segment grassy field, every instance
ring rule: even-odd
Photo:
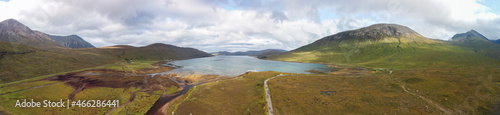
[[[22,80],[39,76],[82,69],[111,63],[114,61],[110,57],[89,53],[75,53],[72,49],[64,50],[63,49],[64,53],[57,53],[52,51],[40,50],[26,46],[8,43],[0,42],[0,52],[28,52],[30,53],[20,54],[4,55],[0,57],[0,77],[0,83],[5,83]]]
[[[12,114],[67,114],[65,115],[74,114],[103,114],[109,112],[107,111],[113,108],[109,107],[105,107],[101,108],[93,107],[70,107],[69,109],[65,108],[51,108],[47,107],[35,108],[27,108],[15,107],[16,100],[23,99],[33,99],[36,101],[50,100],[54,101],[58,101],[62,98],[65,103],[68,98],[68,95],[72,93],[74,89],[64,84],[56,84],[31,90],[10,94],[0,96],[0,101],[2,108]],[[122,104],[128,101],[132,93],[138,90],[133,88],[126,89],[122,88],[93,88],[91,89],[86,89],[75,96],[75,100],[119,100],[121,105]],[[143,92],[137,92],[134,101],[131,102],[113,111],[113,113],[120,114],[143,114],[147,112],[152,105],[160,96],[162,91],[159,90],[152,94],[150,94]]]
[[[16,114],[104,114],[114,108],[109,107],[101,108],[83,108],[73,107],[69,109],[65,108],[26,108],[14,107],[16,100],[23,99],[34,99],[35,101],[50,100],[58,101],[60,99],[66,100],[75,89],[61,81],[54,81],[42,80],[42,79],[57,75],[59,75],[86,70],[97,69],[117,69],[124,66],[131,70],[139,70],[154,67],[151,64],[158,61],[136,61],[133,63],[126,63],[125,61],[106,65],[67,72],[65,72],[37,77],[32,78],[0,85],[0,111],[4,111],[5,113]],[[89,87],[80,92],[75,95],[75,100],[119,100],[122,106],[113,110],[110,114],[145,114],[153,104],[162,94],[162,90],[169,91],[166,93],[173,93],[180,89],[176,86],[172,85],[168,85],[168,83],[157,83],[160,84],[167,84],[167,86],[150,86],[153,90],[152,92],[150,88],[145,89],[141,87],[115,88],[101,87]],[[105,82],[112,82],[116,81],[131,82],[131,83],[136,81],[143,82],[144,78],[129,77],[118,79],[98,78],[89,76],[90,79],[99,79]],[[158,84],[155,82],[165,82],[163,81],[154,80],[149,83],[152,84]],[[155,77],[158,79],[166,79],[168,78]],[[133,97],[134,98],[132,102],[127,102]]]
[[[490,114],[499,102],[500,82],[499,68],[469,69],[433,69],[411,70],[398,70],[389,75],[385,72],[381,72],[374,74],[356,76],[328,75],[313,75],[299,74],[283,76],[270,80],[269,83],[275,114],[443,114],[446,112],[437,108],[439,106],[449,112],[456,114]],[[432,102],[427,102],[424,98],[428,99]],[[403,87],[408,91],[406,92]]]
[[[263,85],[264,80],[279,74],[278,72],[251,72],[251,73],[242,75],[238,77],[217,82],[206,83],[198,86],[194,88],[182,99],[172,104],[168,113],[174,112],[176,114],[218,114],[216,115],[225,114],[256,114],[260,115],[262,114],[266,114],[266,103]]]
[[[492,114],[500,100],[496,97],[500,96],[500,68],[453,68],[451,69],[407,69],[395,70],[389,75],[390,71],[378,71],[373,73],[361,75],[340,75],[318,74],[287,74],[268,81],[275,114],[279,115],[298,114]],[[185,96],[171,105],[168,113],[183,114],[266,114],[266,105],[263,81],[280,73],[272,72],[255,72],[235,78],[199,85],[193,89]]]

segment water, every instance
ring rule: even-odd
[[[261,60],[254,57],[246,56],[215,56],[211,57],[199,58],[177,61],[167,63],[182,67],[166,72],[169,73],[174,73],[187,75],[188,74],[199,74],[203,75],[212,74],[216,74],[224,76],[236,76],[244,73],[250,71],[274,71],[290,73],[309,73],[308,70],[314,70],[322,72],[329,72],[333,69],[326,65],[320,64],[302,63],[286,62],[266,60]]]

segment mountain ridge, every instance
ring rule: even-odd
[[[60,44],[67,47],[75,49],[76,48],[95,48],[95,46],[94,46],[88,42],[84,40],[84,39],[77,35],[59,36],[55,35],[45,34],[55,41]]]
[[[39,48],[45,49],[56,48],[64,48],[64,46],[59,44],[54,40],[47,36],[43,33],[38,31],[33,30],[21,23],[14,19],[9,19],[1,22],[0,23],[0,41],[19,44]]]
[[[367,40],[380,40],[384,38],[385,37],[404,38],[408,38],[408,41],[426,41],[421,38],[425,38],[424,37],[413,30],[405,26],[394,24],[386,24],[382,23],[384,24],[376,24],[366,27],[361,28],[354,30],[350,30],[324,37],[312,43],[326,42],[329,41],[336,41],[341,42],[351,40],[362,40],[360,41]]]
[[[472,30],[465,32],[467,33],[462,33],[456,34],[450,39],[453,40],[457,40],[465,38],[473,37],[482,38],[480,39],[490,40],[478,32],[473,29],[470,29]]]
[[[242,51],[232,52],[225,51],[213,52],[209,54],[216,55],[245,55],[252,56],[257,55],[263,53],[267,51],[274,50],[286,52],[286,50],[280,49],[266,49],[262,50],[254,50],[244,51],[244,52]]]

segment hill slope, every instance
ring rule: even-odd
[[[289,61],[332,64],[362,66],[380,68],[428,68],[451,67],[478,66],[485,65],[493,65],[499,63],[491,58],[476,54],[469,49],[451,45],[447,43],[426,38],[409,28],[404,26],[393,24],[376,24],[371,26],[349,31],[342,32],[329,36],[325,37],[307,45],[286,53],[270,57],[270,59],[285,61]]]
[[[287,51],[279,50],[268,50],[268,51],[255,55],[257,58],[263,59],[269,57],[267,56],[271,56],[281,54],[286,52]]]
[[[48,36],[55,41],[60,44],[70,48],[95,48],[94,46],[86,41],[80,37],[76,35],[64,36],[58,36],[46,34]]]
[[[246,55],[251,56],[260,54],[268,51],[273,50],[279,51],[286,52],[286,50],[278,49],[266,49],[264,50],[257,50],[259,51],[252,50],[243,52],[239,51],[238,52],[234,52],[230,53],[232,52],[223,51],[211,53],[211,54],[216,55]]]
[[[454,45],[465,47],[469,48],[475,52],[495,59],[500,60],[500,45],[490,41],[489,39],[485,37],[481,34],[474,30],[472,30],[465,33],[457,34],[452,37],[451,43]]]
[[[171,45],[161,44],[153,44],[145,47],[119,46],[99,48],[89,48],[73,49],[62,46],[50,38],[45,33],[34,31],[13,19],[10,19],[5,21],[0,22],[0,83],[5,83],[44,75],[76,70],[108,64],[115,62],[124,61],[125,58],[137,60],[143,60],[156,61],[170,59],[185,59],[212,56],[210,54],[191,48],[183,48]]]
[[[87,60],[88,58],[95,57],[101,57],[103,56],[82,55],[84,54],[74,55],[69,54],[76,54],[75,52],[67,54],[58,52],[54,52],[45,50],[41,50],[34,48],[22,45],[4,42],[0,42],[0,83],[3,83],[20,80],[33,77],[61,72],[68,71],[90,67],[95,66],[101,64],[106,64],[112,62],[109,58],[106,60]]]
[[[178,59],[182,59],[195,58],[213,56],[205,52],[192,48],[186,48],[169,45],[160,43],[156,43],[147,46],[141,47],[136,47],[124,45],[120,45],[107,47],[101,47],[96,49],[98,49],[106,52],[113,57],[123,59],[125,58],[137,60],[157,60]],[[84,50],[90,50],[88,49],[81,49]]]

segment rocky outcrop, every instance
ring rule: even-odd
[[[337,41],[339,42],[349,40],[380,40],[386,37],[405,38],[409,40],[410,41],[425,41],[426,38],[422,36],[413,30],[405,26],[394,24],[377,24],[354,30],[342,32],[329,36],[323,38],[315,42],[320,42]]]

